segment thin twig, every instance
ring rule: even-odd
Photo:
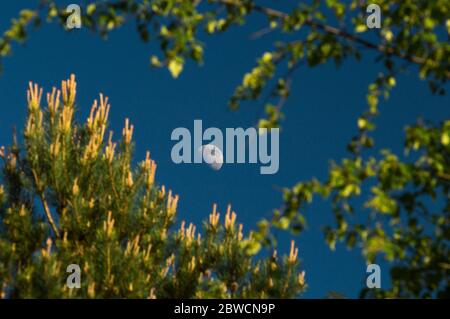
[[[38,195],[41,201],[47,218],[49,223],[51,226],[57,238],[60,238],[60,234],[51,214],[51,212],[45,196],[45,192],[41,187],[40,182],[35,170],[32,170],[37,190]]]
[[[447,180],[445,181],[450,181],[450,175],[443,172],[438,172],[437,175],[439,177],[442,179]]]
[[[262,29],[259,29],[261,30],[255,32],[251,34],[250,39],[254,40],[257,39],[258,39],[267,34],[268,34],[274,30],[275,30],[274,28],[270,27],[266,27]]]

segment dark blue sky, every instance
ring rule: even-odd
[[[228,203],[232,204],[246,230],[253,228],[261,217],[270,217],[271,210],[282,205],[280,187],[290,186],[301,180],[325,176],[330,160],[339,160],[347,155],[344,147],[356,131],[356,120],[365,108],[366,87],[376,76],[380,69],[371,56],[358,63],[351,60],[338,70],[331,63],[314,69],[300,68],[296,75],[291,96],[285,107],[286,117],[280,139],[280,171],[275,175],[259,175],[259,165],[226,165],[219,171],[214,171],[203,165],[174,165],[169,155],[174,144],[170,138],[172,130],[178,127],[193,128],[193,119],[203,119],[203,127],[251,127],[262,113],[257,104],[247,105],[236,113],[227,109],[227,100],[246,72],[254,65],[256,57],[270,49],[274,38],[270,36],[250,41],[251,32],[263,27],[263,20],[253,19],[247,25],[216,36],[205,36],[202,40],[206,43],[205,64],[199,67],[190,62],[179,78],[174,81],[166,70],[149,68],[149,57],[156,52],[156,44],[145,44],[140,41],[132,23],[113,32],[106,42],[83,28],[66,34],[57,24],[46,25],[32,34],[26,44],[14,47],[14,57],[4,59],[4,71],[0,78],[0,145],[10,144],[13,124],[22,127],[26,112],[26,90],[29,79],[37,82],[49,90],[72,73],[76,73],[78,85],[78,120],[85,120],[93,101],[100,91],[108,96],[112,105],[110,122],[115,134],[119,137],[125,117],[129,117],[136,127],[137,157],[143,159],[148,148],[158,165],[157,180],[180,195],[179,218],[199,224],[210,213],[213,203],[218,203],[220,212],[224,212]],[[324,297],[329,291],[336,291],[354,298],[365,282],[365,264],[358,250],[350,251],[339,245],[336,252],[330,252],[324,243],[320,226],[333,221],[328,204],[316,204],[306,213],[309,223],[309,230],[296,239],[309,287],[304,296],[310,298]],[[376,136],[377,145],[401,153],[404,126],[420,117],[436,121],[449,117],[449,98],[430,95],[426,82],[421,82],[413,70],[409,75],[400,77],[389,101],[382,103]],[[9,1],[2,4],[0,15],[0,28],[2,32],[8,27],[10,18],[15,17],[23,6],[34,8],[37,1]],[[286,251],[289,245],[289,237],[283,234],[280,238],[281,250]],[[387,285],[388,269],[383,267],[382,283]]]

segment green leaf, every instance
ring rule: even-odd
[[[360,33],[362,33],[366,31],[367,30],[367,26],[364,24],[360,24],[355,27],[355,32]]]
[[[169,61],[168,68],[173,78],[177,78],[179,76],[183,69],[183,63],[181,62],[177,59],[173,59]]]

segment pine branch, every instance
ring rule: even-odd
[[[51,226],[57,238],[61,238],[60,237],[59,231],[53,219],[48,203],[46,199],[45,192],[41,186],[40,181],[37,174],[35,170],[33,169],[32,171],[34,179],[37,189],[37,193],[40,199],[44,209],[47,218],[49,223]]]

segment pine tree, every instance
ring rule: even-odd
[[[28,93],[28,112],[22,144],[15,138],[12,147],[1,149],[3,174],[0,186],[0,298],[74,298],[78,297],[99,298],[125,297],[136,298],[234,298],[297,297],[305,288],[304,272],[299,272],[298,251],[292,242],[290,256],[278,257],[275,249],[265,257],[255,257],[261,245],[257,237],[251,233],[244,235],[243,226],[237,224],[235,213],[228,207],[223,224],[215,205],[208,221],[203,221],[203,232],[196,232],[196,225],[183,223],[175,229],[178,196],[155,182],[156,165],[148,153],[145,160],[133,168],[133,126],[126,119],[120,142],[113,142],[113,133],[107,131],[110,106],[107,98],[100,94],[100,101],[94,101],[89,118],[84,124],[77,124],[75,117],[76,82],[73,75],[66,81],[62,81],[61,91],[54,88],[47,96],[47,107],[41,107],[42,88],[30,82]],[[81,288],[69,288],[67,282],[69,265],[79,265],[81,272]]]

